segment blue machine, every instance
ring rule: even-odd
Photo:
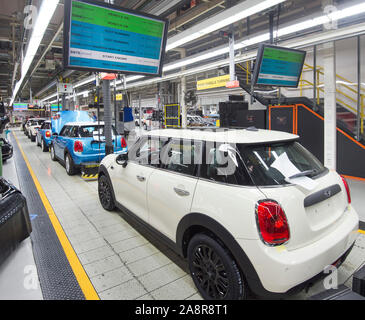
[[[58,160],[64,163],[66,168],[66,172],[70,175],[75,174],[81,168],[83,176],[87,170],[84,168],[95,168],[105,156],[105,145],[104,122],[93,121],[86,111],[62,111],[57,114],[52,121],[52,125],[53,139],[50,148],[52,160]],[[124,137],[118,135],[114,127],[113,128],[112,136],[113,138],[114,152],[117,154],[127,152],[127,146]]]
[[[50,145],[52,141],[52,137],[51,120],[48,120],[44,122],[41,127],[37,132],[36,139],[37,146],[41,146],[43,152],[44,152],[48,151],[49,145]]]

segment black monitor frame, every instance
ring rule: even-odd
[[[64,17],[63,40],[63,64],[65,69],[69,69],[82,71],[95,72],[118,73],[128,75],[144,75],[152,77],[162,77],[162,69],[165,57],[166,49],[167,38],[169,23],[168,19],[163,18],[153,15],[145,13],[141,14],[141,12],[134,10],[124,8],[107,3],[90,0],[64,0]],[[134,72],[121,70],[107,69],[94,68],[74,66],[70,66],[69,63],[70,37],[71,11],[71,7],[72,1],[75,1],[88,4],[115,10],[125,13],[139,16],[143,18],[148,18],[160,21],[166,24],[165,26],[163,34],[161,54],[160,59],[160,63],[158,73],[155,74],[139,72]]]
[[[288,51],[290,51],[303,54],[302,64],[300,74],[301,74],[302,73],[307,52],[306,51],[289,48],[276,46],[275,45],[265,44],[260,44],[258,50],[258,51],[255,68],[254,69],[252,81],[255,86],[257,83],[263,60],[263,56],[265,48],[270,48]],[[284,87],[297,88],[299,84],[300,80],[300,75],[299,76],[296,85],[290,86],[286,85],[270,84],[266,84],[269,86],[280,87]]]

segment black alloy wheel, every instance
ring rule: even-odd
[[[54,147],[55,146],[51,145],[50,150],[51,159],[52,161],[56,161],[57,160],[56,157]]]
[[[65,165],[66,173],[70,176],[72,176],[76,174],[76,168],[73,162],[73,160],[69,153],[66,153],[65,158]]]
[[[247,297],[248,289],[236,263],[227,250],[216,241],[210,237],[204,234],[197,234],[190,240],[188,247],[188,262],[191,275],[196,286],[202,297],[207,300],[240,300]]]
[[[47,152],[48,150],[48,148],[45,143],[44,139],[42,139],[41,142],[41,148],[43,152]]]
[[[105,175],[101,175],[98,180],[98,189],[99,199],[104,209],[108,211],[111,211],[115,209],[115,205],[112,193],[112,190],[108,180],[106,176]]]

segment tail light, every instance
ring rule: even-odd
[[[342,175],[341,178],[345,187],[347,193],[348,203],[349,204],[351,204],[351,200],[350,189],[346,180]]]
[[[121,146],[122,148],[126,148],[127,146],[127,145],[126,141],[124,137],[122,137],[121,140]]]
[[[290,237],[290,233],[288,224],[286,216],[281,206],[276,202],[272,200],[264,200],[259,202],[256,206],[256,215],[258,228],[261,235],[261,239],[268,245],[280,245],[288,241]]]
[[[45,135],[46,135],[47,138],[50,138],[51,136],[51,132],[50,131],[46,131]]]
[[[74,146],[74,152],[83,152],[83,143],[80,141],[75,141]]]

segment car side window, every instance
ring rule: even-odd
[[[70,126],[66,126],[61,130],[60,135],[60,136],[64,137],[68,137],[69,135],[69,133],[71,128]]]
[[[79,137],[79,127],[77,126],[75,126],[71,128],[69,135],[70,137],[75,138]]]
[[[182,174],[193,176],[197,175],[198,164],[201,163],[202,149],[202,141],[194,141],[186,139],[172,139],[165,148],[164,152],[162,154],[162,163],[161,167],[166,170]]]
[[[234,146],[229,144],[206,142],[205,157],[202,164],[200,173],[202,178],[208,179],[212,181],[235,185],[252,185],[252,183],[240,154],[239,154]]]

